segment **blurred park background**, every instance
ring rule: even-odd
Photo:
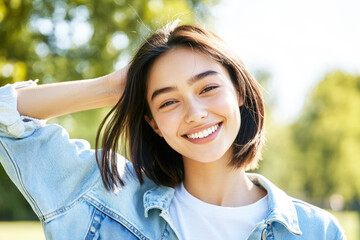
[[[31,79],[39,79],[39,84],[98,77],[126,65],[141,42],[154,30],[168,22],[180,18],[183,23],[197,23],[221,35],[239,55],[263,87],[267,106],[266,125],[267,140],[258,172],[264,175],[289,194],[332,212],[339,220],[350,239],[360,239],[360,53],[360,45],[359,5],[356,0],[336,1],[319,1],[325,4],[303,1],[294,7],[285,1],[186,0],[105,0],[101,1],[93,0],[0,0],[0,85]],[[31,239],[31,231],[18,221],[37,221],[36,217],[27,203],[0,167],[0,222],[0,229],[10,229],[6,222],[13,221],[15,228],[27,232],[27,239]],[[49,123],[59,123],[70,132],[71,137],[87,139],[94,148],[97,127],[109,109],[98,109],[50,119]],[[10,239],[11,232],[7,238],[0,234],[1,239]]]

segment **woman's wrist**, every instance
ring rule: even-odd
[[[107,105],[115,105],[119,100],[123,93],[126,83],[127,66],[123,68],[115,71],[107,75],[100,77],[100,80],[105,88],[106,88],[106,92],[109,96],[109,104]]]

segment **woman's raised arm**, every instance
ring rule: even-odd
[[[21,115],[24,115],[39,119],[47,119],[58,116],[75,112],[91,109],[114,105],[116,104],[123,92],[126,80],[127,67],[126,67],[108,75],[94,79],[47,84],[31,87],[17,89],[18,94],[17,107]]]

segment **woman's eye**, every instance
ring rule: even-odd
[[[206,88],[202,90],[200,94],[205,93],[214,89],[218,87],[219,86],[208,86],[210,87],[206,87]]]
[[[172,104],[176,103],[176,101],[171,100],[173,101],[168,101],[161,105],[160,108],[163,108]]]

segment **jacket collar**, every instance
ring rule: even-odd
[[[162,186],[156,186],[151,189],[145,192],[143,196],[144,212],[145,217],[147,218],[148,216],[148,211],[155,208],[161,210],[162,212],[168,210],[172,199],[173,199],[175,190],[174,188]]]
[[[280,223],[285,226],[287,230],[296,235],[301,235],[302,233],[299,227],[298,218],[295,206],[291,198],[284,192],[273,184],[267,179],[259,174],[247,173],[247,175],[252,182],[257,185],[263,188],[267,191],[268,195],[268,199],[269,211],[266,221],[267,225],[275,221]],[[157,186],[145,192],[144,196],[143,196],[144,214],[147,219],[148,215],[148,211],[152,209],[158,209],[166,213],[170,206],[171,200],[173,199],[175,190],[173,188],[162,186]]]
[[[263,188],[267,191],[268,195],[268,204],[269,210],[268,215],[266,221],[269,224],[274,221],[278,222],[284,225],[288,231],[296,235],[301,235],[302,233],[299,226],[298,218],[296,209],[294,204],[292,198],[283,191],[270,182],[270,181],[261,175],[251,173],[247,173],[247,175],[252,182],[257,185]]]

